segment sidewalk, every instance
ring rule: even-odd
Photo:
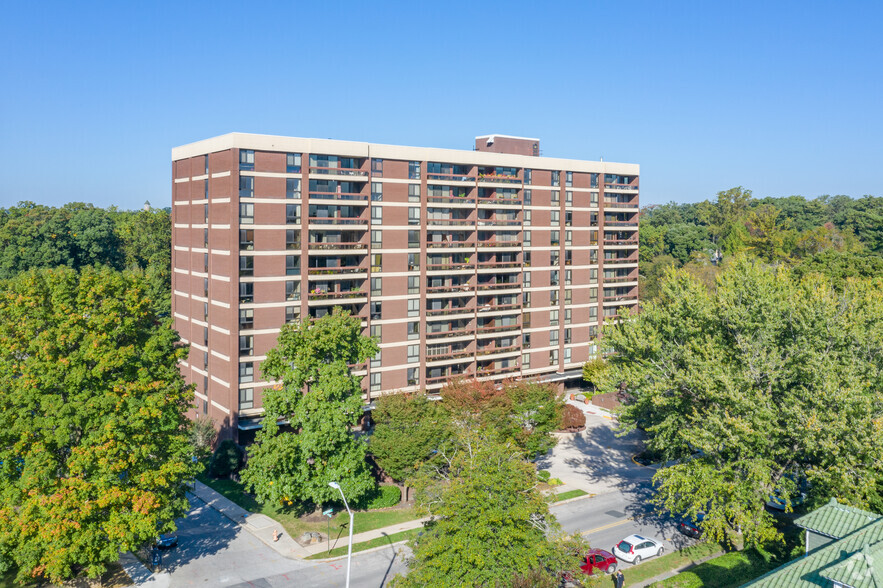
[[[196,481],[192,492],[200,500],[249,532],[283,556],[290,559],[301,559],[329,551],[328,541],[303,547],[287,534],[282,524],[265,515],[252,513],[239,506],[201,482]],[[426,519],[418,519],[391,526],[355,534],[353,538],[353,545],[370,540],[421,527]],[[347,547],[349,538],[348,534],[344,534],[337,540],[332,542],[332,548]],[[274,528],[280,532],[279,540],[275,543],[272,538]]]

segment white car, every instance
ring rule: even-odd
[[[637,565],[644,559],[649,557],[661,555],[664,551],[664,547],[659,541],[634,534],[627,537],[618,543],[613,549],[613,554],[618,558],[624,561]]]

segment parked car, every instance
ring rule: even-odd
[[[637,565],[644,559],[649,557],[661,555],[664,551],[664,547],[659,541],[634,534],[620,541],[613,549],[613,554],[618,558],[624,561]]]
[[[171,548],[177,546],[178,542],[178,538],[176,535],[168,534],[161,534],[156,543],[156,547],[162,549]]]
[[[614,573],[617,568],[617,559],[613,554],[605,550],[599,549],[590,549],[585,557],[585,563],[579,567],[584,573],[589,575],[593,574],[597,571],[604,573]]]
[[[698,512],[695,521],[685,518],[680,521],[678,525],[678,530],[683,534],[694,539],[698,539],[702,536],[703,532],[701,525],[705,517],[705,512]]]

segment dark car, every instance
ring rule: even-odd
[[[705,513],[699,512],[696,517],[696,521],[693,521],[686,519],[681,520],[678,525],[678,530],[683,534],[694,539],[698,539],[702,536],[703,532],[701,525],[705,517]]]
[[[592,549],[585,555],[585,563],[579,567],[586,574],[592,575],[599,570],[603,573],[614,573],[617,568],[617,558],[611,553],[601,549]]]
[[[178,538],[176,535],[166,534],[161,534],[156,543],[156,547],[162,549],[166,549],[171,548],[177,546],[178,542]]]

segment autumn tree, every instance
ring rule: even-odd
[[[353,374],[353,366],[364,362],[376,354],[378,348],[373,339],[361,335],[360,320],[336,307],[333,312],[317,320],[306,319],[282,326],[275,349],[269,351],[261,367],[264,377],[281,382],[278,386],[265,389],[263,396],[264,415],[263,426],[249,450],[249,462],[241,477],[246,486],[261,500],[275,502],[299,500],[322,504],[338,499],[337,491],[328,486],[329,482],[338,481],[351,503],[377,487],[366,463],[366,445],[364,439],[353,435],[351,429],[362,414],[361,377]]]
[[[677,514],[707,512],[703,524],[707,537],[721,540],[728,530],[740,528],[749,543],[759,544],[777,535],[763,504],[778,491],[788,504],[805,480],[811,505],[834,497],[859,507],[879,501],[877,482],[883,472],[883,396],[883,282],[879,280],[847,280],[840,290],[818,273],[797,278],[784,266],[773,268],[742,257],[721,273],[712,291],[681,270],[670,274],[657,301],[646,303],[640,315],[605,330],[605,342],[612,350],[607,387],[624,383],[628,396],[619,419],[626,431],[640,425],[648,431],[648,447],[664,456],[662,461],[679,460],[656,473],[657,504]]]
[[[193,395],[181,376],[178,364],[187,354],[174,331],[160,324],[145,295],[147,284],[142,271],[118,272],[105,268],[34,270],[5,281],[0,292],[0,410],[3,424],[0,437],[0,560],[16,567],[19,580],[44,579],[57,583],[81,572],[96,577],[123,553],[174,529],[174,519],[188,511],[184,482],[195,474],[185,412],[192,406]]]
[[[435,585],[441,577],[446,584],[460,586],[499,586],[524,585],[520,580],[530,578],[534,586],[557,586],[559,571],[579,569],[579,557],[587,547],[584,541],[564,539],[544,497],[537,491],[535,469],[523,459],[523,455],[514,444],[501,442],[485,431],[461,430],[456,443],[444,450],[438,461],[422,467],[416,480],[418,509],[430,517],[421,536],[411,542],[413,556],[408,562],[409,574],[395,578],[394,585],[403,587]]]

